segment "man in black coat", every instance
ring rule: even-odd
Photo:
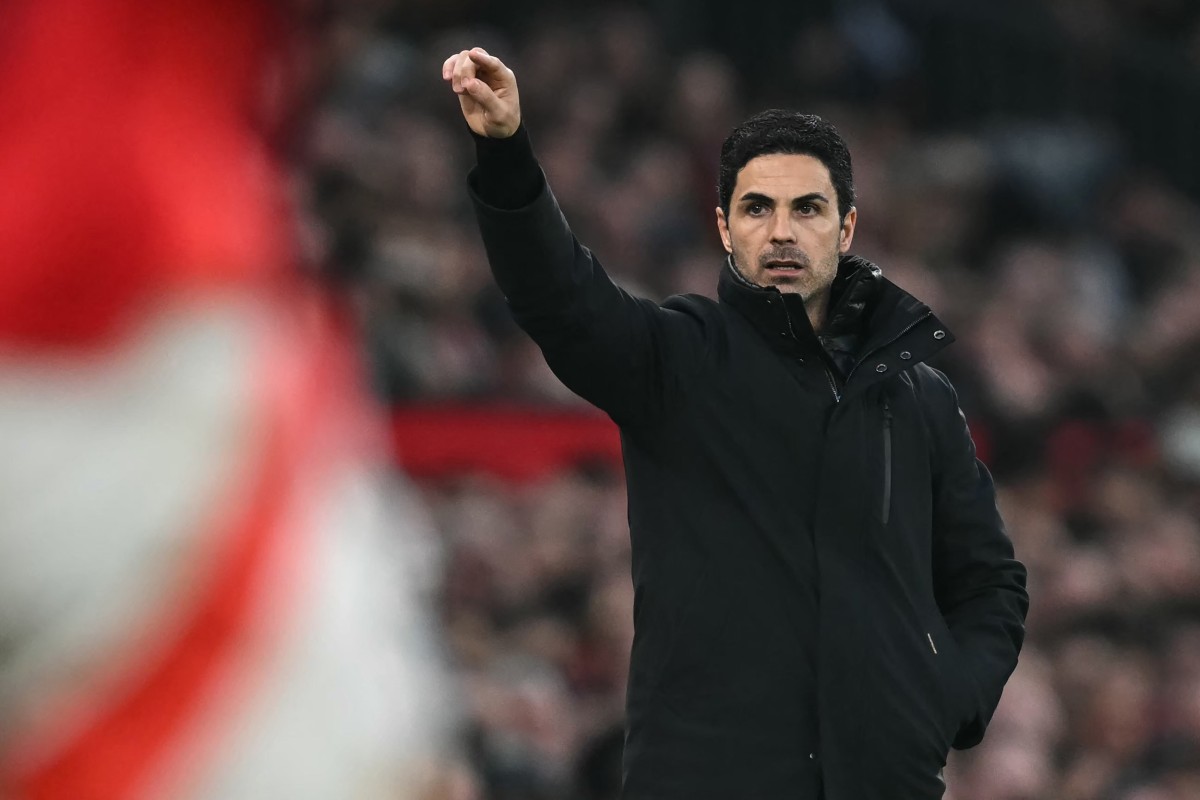
[[[502,62],[478,48],[450,56],[443,68],[476,140],[478,164],[468,179],[490,265],[516,319],[567,386],[608,413],[620,425],[628,485],[636,629],[629,678],[623,795],[628,800],[931,800],[944,794],[941,773],[949,748],[978,744],[1018,657],[1028,602],[1024,568],[1016,559],[997,510],[992,480],[976,452],[947,377],[924,363],[954,339],[927,307],[885,279],[873,264],[848,254],[856,222],[849,152],[832,126],[817,117],[778,111],[762,113],[735,129],[722,148],[717,227],[729,256],[720,274],[718,303],[699,296],[672,297],[661,305],[631,296],[610,282],[594,255],[574,239],[536,161],[521,119],[516,77]]]

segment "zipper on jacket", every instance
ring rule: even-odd
[[[892,488],[892,411],[885,395],[883,401],[883,442],[884,476],[882,510],[881,516],[883,524],[887,525],[890,515],[891,496]]]
[[[828,380],[836,404],[841,402],[841,395],[837,388],[835,379],[827,366],[824,366],[824,371]]]
[[[834,378],[828,367],[823,364],[823,368],[830,386],[835,402],[840,404],[841,398],[841,394],[838,389]],[[790,313],[788,311],[786,303],[784,303],[783,307],[785,319],[787,323],[790,336],[795,340],[797,338],[795,332],[792,322]]]
[[[932,637],[931,633],[927,632],[927,638],[929,642],[932,651],[934,655],[937,655],[938,653],[936,646]]]

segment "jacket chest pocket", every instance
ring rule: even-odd
[[[932,475],[929,438],[915,400],[902,392],[880,392],[876,399],[866,405],[867,457],[872,462],[865,473],[872,476],[870,515],[884,531],[913,528],[920,530],[928,530],[932,508]]]

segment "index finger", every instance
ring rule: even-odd
[[[483,48],[476,47],[468,51],[468,55],[472,61],[481,66],[483,66],[490,70],[502,70],[505,66],[500,59],[487,53]]]

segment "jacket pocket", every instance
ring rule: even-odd
[[[892,485],[892,428],[893,414],[885,394],[882,401],[883,443],[883,484],[881,518],[883,524],[887,526],[890,516]]]
[[[943,698],[943,716],[948,743],[953,743],[960,730],[966,722],[971,701],[969,686],[970,676],[964,673],[965,666],[962,662],[956,642],[939,615],[937,619],[929,624],[926,634],[927,645],[933,652],[941,685]]]
[[[951,682],[953,678],[952,671],[953,667],[948,661],[949,650],[945,639],[934,625],[927,623],[924,635],[925,639],[923,643],[934,664],[934,674],[938,683],[938,708],[944,742],[948,749],[956,734],[956,708],[955,693],[952,688]]]

